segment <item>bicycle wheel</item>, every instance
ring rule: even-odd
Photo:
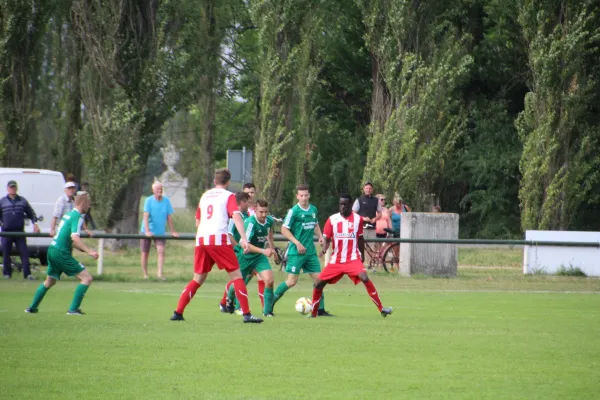
[[[399,244],[397,243],[392,245],[385,250],[382,262],[383,267],[386,272],[391,272],[394,270],[394,266],[397,265],[399,269]]]

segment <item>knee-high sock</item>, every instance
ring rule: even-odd
[[[321,305],[323,294],[323,289],[319,289],[315,287],[313,290],[313,296],[312,301],[313,305],[312,314],[313,317],[316,317],[319,309],[321,309],[320,305]]]
[[[325,310],[325,304],[324,297],[324,293],[320,292],[323,294],[321,294],[321,298],[319,304],[318,310]]]
[[[284,281],[279,285],[278,286],[274,293],[274,304],[282,297],[289,288],[287,285],[288,284]]]
[[[247,289],[242,278],[238,278],[240,279],[233,280],[233,285],[235,289],[235,294],[238,300],[243,313],[246,314],[250,313],[249,303],[248,298]]]
[[[235,286],[231,283],[234,281],[230,281],[230,283],[227,296],[228,300],[234,303],[234,307],[236,310],[240,308],[240,304],[238,299],[236,295]]]
[[[229,281],[226,285],[222,300],[221,300],[220,304],[223,305],[225,305],[228,297],[228,293],[231,286],[231,281]]]
[[[49,288],[46,288],[43,283],[36,289],[33,300],[29,308],[34,309],[38,309],[39,305],[43,299]]]
[[[80,284],[76,287],[72,302],[69,308],[70,311],[74,311],[80,308],[81,303],[85,294],[89,287],[88,285]]]
[[[264,309],[265,305],[264,295],[265,291],[265,282],[262,280],[258,280],[257,283],[258,289],[258,293],[261,303],[261,305]]]
[[[180,297],[177,307],[176,312],[180,314],[184,314],[183,313],[187,305],[188,305],[198,289],[201,285],[192,279],[186,286],[183,291]]]
[[[265,315],[271,313],[273,310],[273,305],[274,293],[273,288],[270,288],[266,287],[264,293],[264,301],[263,312]]]
[[[368,281],[363,283],[368,293],[372,300],[375,304],[380,312],[382,312],[381,311],[383,307],[381,301],[379,297],[376,289],[372,281],[368,280]]]

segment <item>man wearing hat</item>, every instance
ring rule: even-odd
[[[25,218],[30,219],[34,225],[34,232],[39,233],[40,229],[37,223],[37,216],[28,201],[24,197],[17,195],[18,186],[16,181],[12,180],[7,183],[7,189],[8,195],[0,199],[0,220],[3,232],[24,232]],[[3,252],[3,275],[5,279],[11,279],[12,273],[10,254],[14,243],[20,255],[23,268],[24,279],[35,280],[30,271],[29,256],[25,237],[2,237],[1,240]]]
[[[62,218],[66,214],[73,210],[74,206],[74,198],[77,192],[77,187],[75,182],[70,181],[65,183],[64,188],[64,192],[65,194],[58,198],[54,208],[52,222],[51,220],[50,236],[54,237],[56,233],[57,224]]]

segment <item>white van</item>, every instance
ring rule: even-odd
[[[64,194],[64,186],[65,182],[62,173],[55,171],[39,169],[9,168],[0,168],[0,196],[7,196],[6,186],[10,180],[16,181],[18,186],[18,194],[26,199],[30,204],[34,210],[39,220],[38,224],[42,233],[49,233],[54,206],[59,197]],[[30,258],[38,258],[43,265],[47,265],[47,251],[52,239],[48,235],[48,238],[42,237],[31,237],[27,238],[27,243],[29,251]],[[25,232],[33,232],[33,225],[30,220],[25,219]],[[13,246],[12,252],[17,255],[15,246]],[[3,250],[0,244],[0,254]]]

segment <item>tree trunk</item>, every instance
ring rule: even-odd
[[[107,228],[107,232],[113,233],[134,234],[140,232],[139,221],[139,216],[140,200],[143,190],[144,170],[130,179],[128,183],[118,193],[109,216]],[[135,248],[139,246],[139,240],[135,239],[117,240],[119,239],[109,239],[107,245],[107,247],[114,251],[126,247],[131,247]]]
[[[388,119],[391,113],[391,96],[380,70],[381,66],[377,55],[371,52],[371,56],[372,86],[373,84],[372,93],[371,118],[372,123],[376,128],[378,130],[383,130]]]

